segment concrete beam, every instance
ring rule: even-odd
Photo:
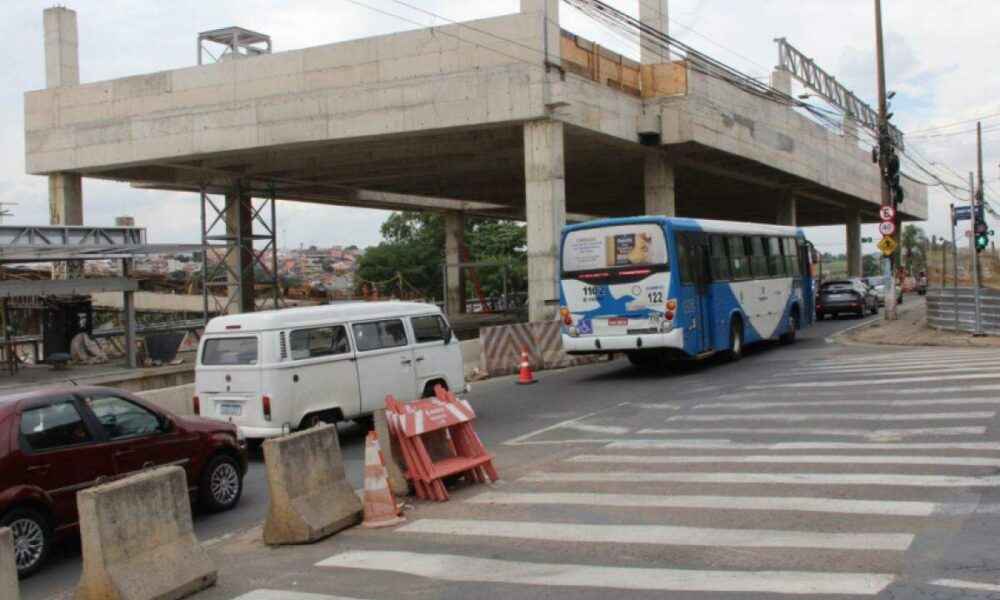
[[[858,277],[862,276],[862,257],[861,234],[861,219],[860,210],[856,209],[848,209],[846,217],[846,240],[848,276],[853,277]]]
[[[641,23],[665,34],[669,34],[668,0],[638,0],[639,6],[639,16]],[[645,64],[656,64],[670,61],[669,49],[660,47],[661,42],[644,33],[640,33],[640,63]]]
[[[676,216],[675,184],[675,176],[674,167],[663,152],[649,152],[644,157],[644,215],[651,215]]]
[[[458,211],[449,211],[444,214],[445,250],[446,276],[445,304],[449,315],[465,313],[464,290],[462,275],[462,269],[457,266],[461,259],[461,249],[464,242],[464,221],[463,214]]]
[[[520,0],[520,12],[524,13],[535,12],[541,12],[545,15],[544,39],[545,61],[550,64],[557,65],[561,64],[560,47],[560,38],[561,34],[559,14],[559,0]]]
[[[557,284],[558,270],[558,247],[560,231],[566,221],[566,204],[563,123],[558,121],[532,121],[524,124],[526,221],[527,226],[528,286],[529,321],[536,322],[554,318],[558,296]]]

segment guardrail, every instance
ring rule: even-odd
[[[974,302],[974,290],[970,288],[946,288],[928,288],[927,297],[927,321],[930,326],[938,329],[973,332],[975,315]],[[980,292],[981,321],[983,334],[1000,334],[1000,291],[984,288]]]

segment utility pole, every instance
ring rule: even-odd
[[[976,243],[976,238],[974,225],[970,237],[970,249],[972,264],[972,282],[974,294],[974,323],[973,336],[979,336],[984,335],[982,331],[981,316],[979,267],[978,254]],[[974,184],[974,176],[971,171],[969,174],[970,194],[970,222],[974,224],[976,216],[976,197],[977,195]]]
[[[879,125],[878,154],[881,177],[881,205],[896,208],[888,175],[894,156],[893,143],[889,130],[888,98],[886,88],[881,8],[881,0],[875,0],[876,49]],[[897,242],[897,249],[889,259],[889,271],[886,281],[885,320],[897,319],[895,275],[899,254]],[[894,220],[896,226],[894,236],[895,241],[899,242],[899,218],[897,210]]]

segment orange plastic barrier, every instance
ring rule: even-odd
[[[444,478],[460,474],[470,482],[481,483],[489,481],[499,481],[499,476],[492,463],[496,455],[488,452],[483,446],[470,422],[475,419],[475,414],[470,405],[439,386],[435,386],[435,397],[403,404],[390,395],[386,397],[386,411],[391,432],[398,440],[407,463],[406,477],[411,480],[418,497],[440,501],[448,500],[449,496],[444,484]],[[444,436],[447,456],[436,460],[431,457],[425,437],[431,435]]]

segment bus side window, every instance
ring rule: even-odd
[[[764,251],[763,241],[760,236],[752,236],[749,238],[751,271],[753,279],[765,279],[770,277],[767,264],[767,257]]]
[[[690,285],[694,282],[693,273],[693,267],[689,252],[688,240],[686,234],[676,234],[677,259],[679,270],[680,283],[684,285]]]
[[[712,235],[710,239],[711,255],[711,274],[712,280],[716,282],[731,280],[729,261],[726,250],[725,238],[720,235]]]
[[[782,255],[781,239],[776,237],[770,237],[766,239],[767,244],[768,266],[769,273],[771,277],[784,277],[786,274],[784,259]]]
[[[798,256],[796,244],[794,238],[786,238],[782,239],[786,269],[786,274],[789,276],[794,276],[800,274],[800,271],[798,263]]]
[[[734,280],[746,280],[750,278],[750,266],[746,255],[743,238],[738,236],[729,236],[727,239],[729,250],[730,271]]]

